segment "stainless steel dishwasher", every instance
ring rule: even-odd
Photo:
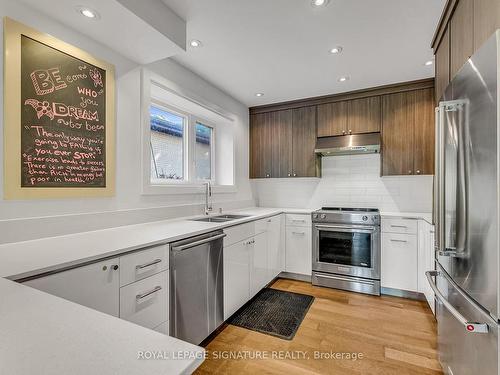
[[[175,337],[194,344],[199,344],[223,323],[223,238],[225,234],[221,231],[216,231],[170,244],[170,334]]]

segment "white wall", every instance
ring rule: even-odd
[[[299,207],[318,208],[322,206],[365,207],[374,207],[387,212],[432,212],[432,188],[433,180],[432,176],[422,176],[380,177],[380,155],[375,153],[370,155],[361,155],[326,157],[322,161],[322,179],[285,179],[255,180],[254,185],[255,197],[259,206],[274,207]]]
[[[141,92],[140,67],[106,47],[17,2],[9,0],[0,0],[0,17],[8,16],[39,30],[53,35],[115,65],[117,86],[117,175],[116,196],[111,198],[13,201],[0,200],[0,243],[23,239],[35,238],[42,235],[53,235],[154,219],[166,218],[181,215],[201,213],[203,195],[141,195],[141,175],[140,98]],[[148,67],[166,78],[178,87],[197,94],[201,98],[231,113],[234,120],[236,148],[238,151],[236,163],[236,181],[238,192],[215,195],[214,200],[226,207],[238,206],[238,202],[250,204],[252,193],[248,177],[248,108],[190,71],[171,60],[164,60]],[[0,192],[3,197],[3,142],[0,146]],[[43,216],[46,220],[24,220]],[[3,134],[3,121],[0,127],[0,134]],[[3,118],[3,105],[0,114]],[[0,80],[3,87],[3,75]]]

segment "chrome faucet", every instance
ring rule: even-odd
[[[211,183],[212,182],[208,181],[204,183],[205,187],[205,215],[209,215],[213,210],[211,199],[209,204],[209,198],[212,198],[212,188]]]

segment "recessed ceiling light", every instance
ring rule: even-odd
[[[264,93],[256,93],[255,95],[256,97],[260,97],[264,96]]]
[[[343,51],[343,47],[339,46],[337,46],[335,47],[330,50],[331,55],[332,54],[338,54],[342,52]]]
[[[317,7],[326,6],[328,4],[329,0],[312,0],[311,3],[312,6]]]
[[[78,12],[82,15],[88,18],[93,19],[99,19],[100,17],[100,16],[98,12],[90,8],[81,6],[78,6],[77,9]]]
[[[202,46],[202,42],[200,40],[194,39],[190,42],[191,47],[196,48],[200,47]]]
[[[428,60],[430,61],[425,62],[425,66],[429,66],[433,65],[434,62],[432,60]]]
[[[347,76],[343,76],[339,78],[338,81],[341,82],[345,82],[349,80],[351,78]]]

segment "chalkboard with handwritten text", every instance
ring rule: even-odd
[[[102,188],[106,186],[106,71],[26,36],[21,34],[21,187],[48,188],[52,187],[77,188]]]

